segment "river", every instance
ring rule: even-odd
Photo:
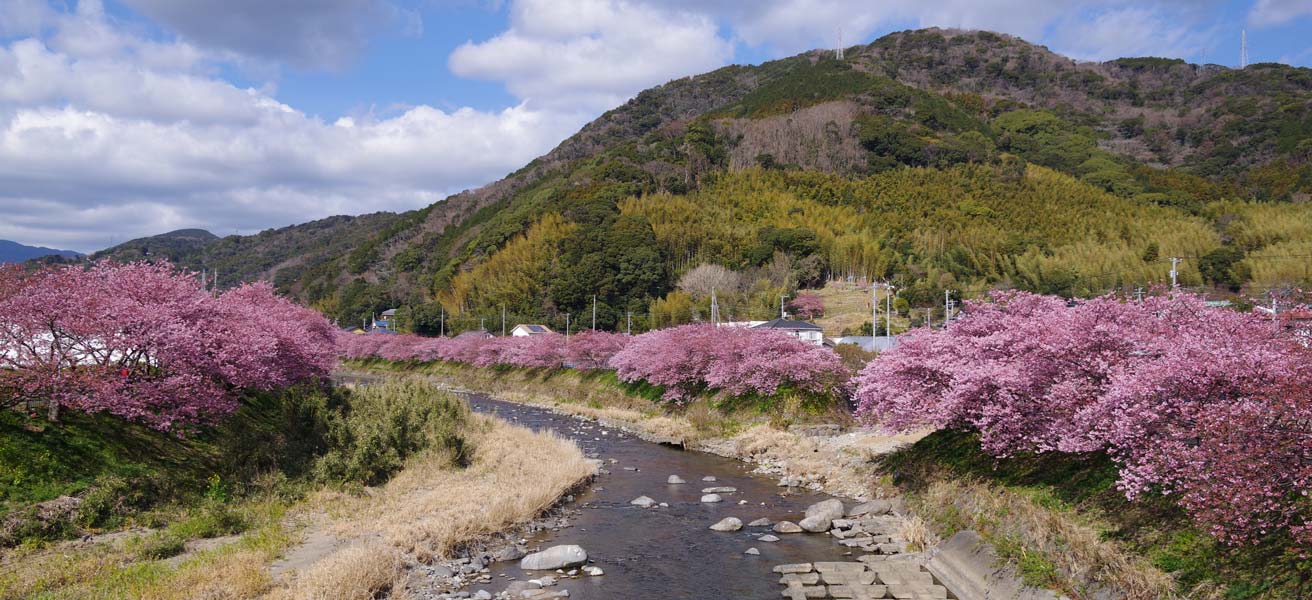
[[[778,598],[782,589],[771,567],[785,563],[855,560],[853,555],[828,534],[780,534],[777,542],[760,542],[756,538],[770,531],[768,527],[746,527],[736,532],[714,532],[707,528],[724,517],[737,517],[745,524],[760,518],[797,521],[807,506],[830,497],[795,488],[778,487],[774,479],[752,474],[749,466],[739,461],[645,441],[621,430],[538,408],[495,400],[480,394],[464,394],[474,411],[495,415],[510,422],[575,440],[588,457],[604,460],[606,472],[567,506],[574,514],[571,527],[542,533],[528,541],[530,550],[561,544],[576,544],[586,549],[591,563],[604,569],[604,576],[563,579],[552,590],[567,589],[573,599],[735,599]],[[500,592],[512,578],[522,580],[556,573],[521,571],[516,561],[492,564],[493,584],[467,588]],[[734,493],[723,494],[723,503],[700,503],[703,487],[737,487]],[[629,504],[631,500],[645,495],[670,507],[645,509]],[[679,475],[687,484],[667,485],[669,475]],[[743,554],[752,547],[759,549],[760,556]]]

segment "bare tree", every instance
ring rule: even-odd
[[[732,270],[719,265],[711,264],[703,264],[692,269],[682,276],[676,287],[698,299],[709,297],[713,288],[723,295],[738,291],[743,279],[740,274]]]

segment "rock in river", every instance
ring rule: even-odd
[[[798,526],[803,530],[814,533],[822,533],[829,530],[833,520],[823,515],[815,515],[813,516],[808,516],[799,521]]]
[[[706,503],[715,503],[720,502],[723,500],[721,496],[717,494],[711,493],[713,494],[706,494],[701,497],[701,502]]]
[[[773,525],[773,523],[770,519],[766,518],[760,518],[748,523],[748,526],[753,527],[767,527]]]
[[[723,532],[734,531],[739,531],[742,527],[742,522],[740,519],[733,517],[727,517],[709,527],[711,530]]]
[[[851,517],[870,516],[878,516],[888,513],[891,508],[891,503],[886,500],[873,500],[865,503],[858,504],[848,511],[847,516]]]
[[[650,508],[656,504],[656,501],[649,497],[645,496],[641,496],[629,502],[632,505],[638,506],[642,508]]]
[[[719,487],[710,487],[702,489],[702,493],[706,494],[715,493],[721,494],[728,493],[734,493],[738,490],[735,487],[721,486]]]
[[[796,524],[788,521],[780,521],[773,526],[773,531],[777,533],[786,534],[795,533],[799,533],[804,530]]]
[[[677,475],[670,475],[667,480],[667,484],[684,484],[687,482],[681,478]]]
[[[520,562],[520,568],[526,570],[551,570],[582,565],[587,561],[587,553],[583,548],[577,545],[558,545],[524,557]]]
[[[807,517],[818,516],[825,517],[830,521],[843,518],[844,514],[844,507],[841,501],[837,499],[830,499],[814,504],[807,508],[805,514]]]

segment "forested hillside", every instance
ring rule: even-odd
[[[243,278],[264,277],[344,322],[399,305],[404,328],[434,333],[443,312],[450,330],[476,326],[479,318],[539,321],[563,328],[566,313],[590,315],[595,296],[600,327],[612,327],[634,314],[636,327],[683,322],[705,314],[706,291],[679,280],[692,268],[708,262],[734,270],[732,286],[718,290],[732,317],[762,317],[777,309],[779,296],[836,276],[896,280],[910,307],[937,307],[945,293],[967,297],[997,286],[1084,296],[1165,282],[1172,256],[1183,258],[1181,284],[1220,293],[1252,296],[1312,281],[1312,70],[1260,63],[1241,70],[1148,57],[1083,64],[1006,35],[931,29],[898,33],[847,51],[845,60],[821,50],[756,66],[732,66],[646,90],[508,178],[409,214],[340,218],[215,242],[181,262]]]

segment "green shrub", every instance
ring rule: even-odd
[[[425,451],[448,452],[452,463],[462,465],[467,461],[469,449],[459,432],[470,414],[466,403],[450,393],[416,379],[394,380],[352,391],[331,419],[328,434],[329,450],[315,462],[314,473],[318,480],[339,483],[380,484],[403,467],[408,458]]]
[[[158,532],[140,539],[135,549],[135,553],[140,560],[160,560],[179,555],[185,551],[185,540],[178,536],[167,532]]]

